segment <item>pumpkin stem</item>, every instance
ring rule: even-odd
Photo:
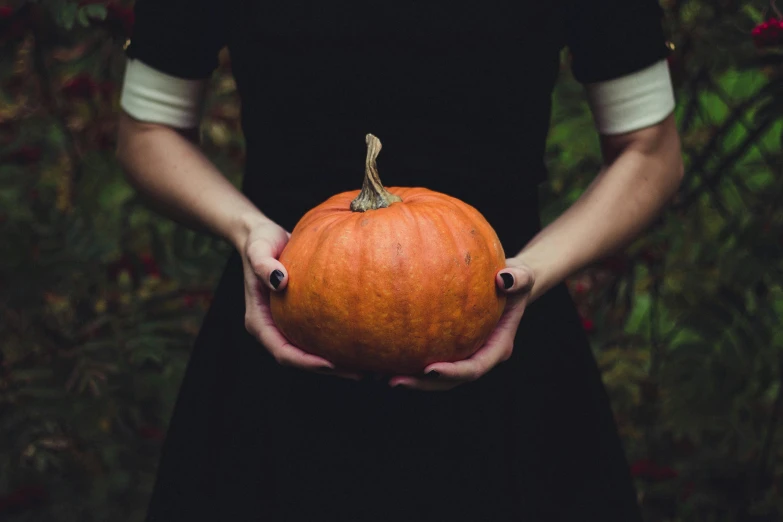
[[[367,151],[365,167],[365,175],[361,191],[357,197],[351,202],[350,209],[355,212],[364,212],[368,210],[374,210],[388,207],[393,203],[403,201],[400,197],[390,193],[382,185],[377,168],[376,160],[381,148],[381,143],[379,139],[371,134],[366,134]]]

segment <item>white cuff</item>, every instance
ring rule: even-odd
[[[610,135],[631,132],[659,123],[667,117],[675,109],[675,99],[667,60],[662,60],[642,70],[616,79],[585,85],[588,101],[598,130],[601,134]]]
[[[136,119],[145,122],[162,124],[178,128],[192,128],[198,126],[207,80],[194,80],[175,77],[152,68],[138,60],[128,59],[120,99],[120,106],[130,115]]]

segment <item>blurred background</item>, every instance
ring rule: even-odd
[[[230,247],[212,238],[190,232],[148,211],[128,185],[114,157],[119,92],[125,61],[123,49],[133,33],[131,0],[15,0],[0,6],[0,519],[18,522],[142,521],[161,445],[191,345]],[[647,521],[772,522],[783,520],[783,112],[783,16],[766,0],[662,0],[672,52],[670,63],[678,98],[677,115],[685,150],[687,176],[680,194],[655,226],[625,252],[592,267],[568,280],[609,389]],[[550,181],[541,189],[548,221],[575,200],[600,167],[598,143],[581,88],[571,77],[565,52],[548,151]],[[214,76],[202,128],[204,149],[227,176],[238,184],[244,156],[237,97],[227,52]]]

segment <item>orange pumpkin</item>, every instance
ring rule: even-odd
[[[495,276],[505,265],[505,253],[493,228],[475,208],[455,198],[423,188],[383,188],[375,164],[381,145],[377,138],[367,134],[366,172],[362,190],[337,194],[305,214],[294,229],[280,259],[290,274],[286,290],[271,293],[271,309],[276,325],[293,344],[347,369],[385,373],[416,374],[432,362],[462,360],[476,352],[496,326],[505,307],[505,296],[496,289]]]

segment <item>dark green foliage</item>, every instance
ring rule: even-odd
[[[701,2],[666,2],[671,40],[676,47],[670,62],[677,89],[677,118],[683,141],[687,174],[682,190],[660,221],[624,253],[573,278],[571,286],[592,336],[639,485],[640,496],[649,520],[771,521],[783,519],[783,430],[777,426],[783,419],[783,287],[783,155],[780,150],[783,138],[783,69],[780,58],[783,45],[757,50],[750,36],[752,28],[766,17],[763,3]],[[554,174],[551,185],[544,188],[550,220],[577,196],[601,163],[597,141],[590,132],[591,118],[575,86],[569,80],[559,86],[549,162]]]

